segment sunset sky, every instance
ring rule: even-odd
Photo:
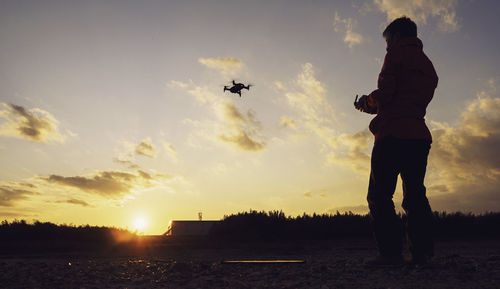
[[[282,210],[288,215],[351,211],[365,214],[370,159],[373,137],[367,129],[372,116],[358,112],[352,107],[355,95],[368,94],[374,89],[385,53],[385,41],[380,34],[390,21],[403,15],[411,17],[418,25],[418,35],[439,76],[439,84],[425,118],[434,138],[430,154],[426,182],[429,199],[434,210],[483,212],[500,210],[500,41],[498,34],[500,1],[451,0],[407,1],[386,0],[328,1],[26,1],[0,1],[0,220],[18,219],[134,228],[139,219],[146,224],[144,234],[162,234],[171,219],[197,219],[199,211],[206,220],[246,210]],[[255,85],[241,97],[222,90],[233,79]],[[400,181],[394,198],[399,207],[402,198]]]

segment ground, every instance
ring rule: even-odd
[[[396,268],[368,268],[363,265],[363,260],[376,255],[372,240],[366,239],[340,239],[342,240],[320,241],[251,243],[244,244],[236,243],[208,246],[164,246],[130,254],[119,252],[108,255],[104,253],[64,253],[20,255],[7,254],[0,257],[0,288],[7,288],[322,288],[487,288],[500,288],[500,240],[441,240],[436,242],[436,255],[430,266],[422,268],[404,266]],[[303,264],[222,264],[222,260],[252,260],[274,259],[302,259],[307,261]]]

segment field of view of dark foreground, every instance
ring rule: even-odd
[[[500,288],[500,213],[490,213],[479,215],[456,213],[435,213],[435,225],[433,229],[436,241],[436,255],[430,264],[421,267],[407,266],[384,268],[366,267],[362,261],[376,255],[375,245],[371,237],[369,217],[350,213],[341,214],[288,217],[282,211],[266,212],[249,211],[226,217],[214,226],[206,236],[142,236],[122,229],[105,227],[57,225],[50,223],[17,221],[0,223],[0,288],[322,288]],[[301,260],[297,263],[229,263],[224,261],[238,261],[242,260]]]

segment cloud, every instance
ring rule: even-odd
[[[327,155],[328,162],[334,164],[339,164],[343,166],[351,166],[355,171],[365,172],[369,170],[370,166],[370,149],[373,144],[373,134],[367,129],[354,134],[341,134],[337,139],[336,149]]]
[[[138,170],[136,174],[128,172],[118,171],[102,171],[91,175],[83,176],[74,176],[68,177],[57,175],[51,175],[48,177],[41,179],[49,183],[65,187],[72,187],[88,193],[95,194],[113,199],[117,199],[129,194],[149,188],[153,186],[152,176],[142,171]]]
[[[297,128],[297,127],[294,120],[290,118],[283,116],[281,117],[280,118],[280,123],[281,127],[294,129],[295,131]]]
[[[156,158],[158,154],[162,151],[161,144],[159,151],[153,143],[151,138],[148,137],[139,142],[135,141],[128,141],[124,140],[119,142],[120,148],[117,148],[116,150],[118,157],[113,158],[113,162],[123,165],[130,169],[137,169],[141,167],[135,163],[137,155],[152,158]]]
[[[375,7],[380,11],[387,15],[387,20],[391,21],[404,15],[409,17],[419,24],[427,24],[429,18],[437,18],[438,22],[438,28],[443,32],[456,32],[461,28],[456,16],[456,7],[459,1],[455,0],[378,0],[374,0]]]
[[[209,87],[205,86],[201,86],[195,85],[193,81],[189,79],[189,82],[185,82],[174,80],[172,80],[166,85],[170,88],[174,88],[186,91],[190,95],[194,96],[198,103],[202,105],[205,104],[210,104],[218,100],[218,95],[210,91]]]
[[[195,86],[194,88],[188,90],[187,92],[193,96],[195,96],[196,100],[201,104],[211,104],[217,101],[218,98],[217,95],[209,90],[208,87]]]
[[[449,189],[447,185],[442,184],[440,185],[432,185],[427,187],[428,192],[429,191],[443,193],[448,193],[449,191]]]
[[[298,113],[297,122],[298,127],[306,128],[314,132],[323,138],[330,142],[334,136],[333,128],[334,112],[326,97],[326,90],[321,82],[316,79],[313,64],[307,63],[302,66],[302,72],[298,75],[296,79],[292,84],[292,89],[285,91],[285,95],[288,105]]]
[[[0,123],[0,135],[12,136],[14,137],[23,138],[35,142],[45,143],[52,142],[64,143],[64,137],[58,130],[59,123],[51,113],[38,108],[34,108],[27,111],[24,107],[12,104],[0,103],[0,119],[6,120],[2,123]]]
[[[124,160],[117,158],[113,158],[114,163],[115,162],[123,165],[130,169],[136,169],[141,168],[138,165],[129,160]]]
[[[173,145],[167,142],[163,142],[163,146],[165,150],[173,154],[176,154],[177,153]]]
[[[433,195],[429,195],[429,201],[433,210],[436,211],[440,211],[455,212],[455,211],[479,213],[492,212],[498,212],[500,205],[498,194],[498,185],[485,190],[478,190],[475,186],[470,186],[468,192],[465,192],[465,187],[461,188],[464,190],[458,192],[445,194]]]
[[[302,70],[294,81],[285,87],[279,82],[274,82],[278,89],[284,93],[286,103],[295,114],[293,117],[294,129],[300,132],[312,133],[322,139],[329,150],[333,149],[337,144],[336,138],[337,134],[334,129],[336,121],[335,116],[335,111],[328,101],[326,94],[326,89],[322,83],[316,79],[313,64],[307,63],[302,66]],[[281,121],[289,125],[290,117],[282,118]]]
[[[37,215],[30,212],[26,212],[25,210],[15,210],[14,208],[14,211],[6,211],[2,210],[0,213],[1,218],[7,218],[5,219],[12,218],[17,219],[21,218],[26,220],[29,217],[33,217],[31,218],[36,219]]]
[[[16,202],[29,199],[30,196],[37,195],[38,193],[25,189],[16,186],[4,185],[0,185],[0,206],[5,207],[12,207]]]
[[[254,140],[252,138],[247,132],[243,131],[238,131],[237,133],[231,134],[230,135],[224,134],[219,135],[219,139],[225,142],[232,144],[236,147],[243,150],[252,151],[258,151],[263,149],[266,143],[262,143]]]
[[[302,194],[303,197],[308,198],[318,197],[323,198],[327,198],[328,196],[328,194],[326,192],[322,191],[318,192],[314,192],[310,190],[308,190]]]
[[[326,96],[327,92],[325,87],[315,76],[314,67],[309,63],[305,63],[295,81],[284,90],[285,86],[279,83],[279,89],[284,92],[286,100],[290,108],[297,113],[293,118],[287,117],[281,117],[280,120],[283,127],[291,127],[298,132],[304,132],[315,135],[320,138],[324,144],[321,150],[325,155],[325,160],[326,164],[336,164],[342,167],[352,168],[357,171],[364,172],[369,171],[370,161],[370,150],[373,144],[373,136],[368,129],[362,131],[354,134],[339,134],[335,129],[337,122],[335,118],[336,113],[335,109],[331,106]]]
[[[236,107],[232,101],[222,101],[216,107],[216,114],[218,117],[225,125],[223,132],[218,134],[218,138],[222,141],[242,150],[249,151],[258,151],[264,149],[266,143],[261,139],[260,134],[262,127],[260,122],[256,118],[255,112],[252,110],[248,110],[246,114],[242,114]]]
[[[37,188],[37,185],[31,183],[25,182],[11,182],[11,184],[19,187],[29,188],[32,189]]]
[[[274,81],[273,84],[274,82],[275,87],[277,90],[278,91],[286,91],[286,87],[285,86],[282,82],[278,81]]]
[[[70,204],[79,205],[85,207],[94,207],[86,202],[87,201],[76,199],[68,199],[66,200],[60,201],[56,201],[56,203],[66,203]]]
[[[171,143],[168,142],[163,140],[162,142],[161,140],[161,146],[162,144],[164,154],[172,161],[175,163],[178,162],[178,158],[176,149],[174,147]]]
[[[71,176],[53,175],[40,177],[36,176],[25,181],[0,183],[0,207],[9,207],[16,211],[20,211],[14,215],[22,216],[31,206],[38,213],[52,209],[49,204],[76,205],[89,208],[100,206],[122,206],[126,202],[134,199],[138,195],[155,189],[164,193],[192,192],[191,184],[181,176],[173,176],[151,170],[136,170],[135,172],[119,171],[98,171],[92,174]]]
[[[244,63],[237,59],[229,57],[218,57],[216,58],[198,58],[198,62],[208,68],[216,70],[224,76],[232,76],[236,75],[244,69]]]
[[[353,30],[357,23],[354,19],[350,18],[342,18],[337,11],[334,15],[333,27],[335,32],[345,34],[343,40],[348,46],[351,50],[354,46],[359,45],[365,42],[365,38],[360,34],[353,31]]]
[[[185,123],[189,123],[195,126],[199,129],[198,134],[215,142],[221,142],[235,148],[245,151],[260,151],[266,147],[266,143],[261,134],[262,130],[262,126],[254,111],[250,109],[245,112],[241,112],[235,105],[233,99],[223,98],[214,93],[208,87],[192,85],[185,88],[186,92],[195,97],[199,104],[207,105],[215,115],[215,120],[198,121],[186,120]]]
[[[155,149],[150,138],[148,138],[144,140],[136,146],[135,151],[136,154],[145,156],[149,157],[154,158],[156,154]]]
[[[167,87],[172,88],[179,88],[183,89],[188,87],[189,85],[190,84],[181,81],[171,80],[167,85]]]
[[[500,210],[500,195],[498,191],[500,184],[500,156],[497,151],[500,146],[500,99],[494,82],[490,82],[490,88],[478,93],[475,99],[469,103],[461,115],[460,121],[454,126],[445,123],[431,122],[433,128],[432,133],[434,138],[429,158],[429,192],[441,200],[446,199],[446,195],[456,199],[449,203],[459,209],[466,209],[477,212],[485,210]]]

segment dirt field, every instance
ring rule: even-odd
[[[368,268],[363,265],[363,259],[374,256],[375,250],[371,240],[361,239],[286,243],[238,244],[210,248],[176,247],[153,248],[131,256],[121,253],[111,257],[104,254],[74,253],[60,253],[50,256],[43,254],[24,256],[7,255],[0,258],[0,288],[7,288],[322,288],[471,288],[500,288],[500,242],[496,240],[481,241],[475,240],[458,240],[438,241],[436,245],[436,256],[431,265],[425,268],[404,267],[394,268]],[[302,259],[307,262],[303,264],[221,264],[222,260],[262,260],[265,259]]]

